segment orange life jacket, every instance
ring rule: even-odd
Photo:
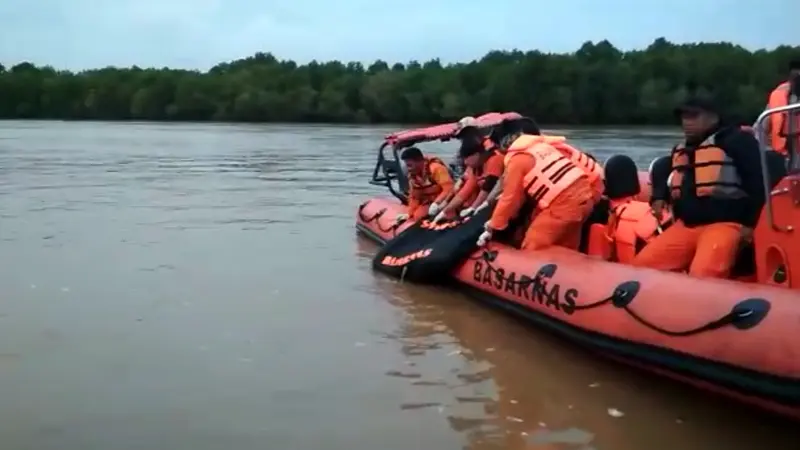
[[[566,137],[560,136],[547,136],[551,141],[549,143],[560,151],[572,161],[577,166],[586,172],[590,182],[597,192],[603,193],[605,189],[604,180],[605,174],[602,165],[598,163],[586,153],[566,143]]]
[[[614,202],[606,229],[606,237],[612,245],[612,259],[622,263],[629,263],[640,250],[652,239],[673,223],[673,219],[669,211],[664,211],[661,221],[656,218],[649,203],[632,199]]]
[[[510,145],[504,160],[506,168],[513,157],[521,153],[529,153],[535,160],[535,164],[532,170],[525,174],[524,181],[526,192],[537,204],[537,208],[546,209],[560,193],[573,184],[579,179],[587,177],[586,173],[561,151],[554,147],[565,139],[557,137],[523,134]]]
[[[672,152],[672,171],[668,179],[668,184],[672,198],[678,199],[684,194],[681,190],[684,174],[690,170],[694,170],[695,184],[695,194],[699,197],[709,197],[731,199],[739,199],[747,197],[747,193],[743,190],[740,176],[732,160],[717,143],[716,135],[712,135],[693,150],[689,149],[682,143],[675,147]],[[690,153],[694,153],[694,163],[690,164]]]
[[[794,147],[796,151],[800,149],[800,114],[794,111],[790,113],[786,112],[777,114],[772,114],[769,118],[770,138],[770,145],[772,149],[785,155],[788,151],[787,140],[789,133],[790,116],[794,119],[793,124],[792,131],[794,135]],[[772,91],[769,97],[767,108],[772,109],[788,105],[791,89],[789,81],[780,84]]]
[[[409,183],[412,187],[411,191],[417,200],[423,202],[434,199],[442,192],[442,188],[431,178],[431,165],[438,164],[447,169],[446,164],[439,158],[431,156],[425,156],[425,164],[422,173],[416,176],[409,174]]]
[[[473,170],[472,168],[468,168],[467,172],[469,175],[467,176],[473,176],[477,177],[477,184],[479,189],[482,189],[487,177],[485,166],[492,157],[500,154],[494,150],[490,150],[489,154],[485,155],[485,159],[483,165],[477,170]]]

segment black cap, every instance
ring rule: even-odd
[[[419,160],[424,159],[424,155],[420,149],[416,147],[408,147],[401,155],[401,160],[405,161],[412,160]]]
[[[461,144],[459,151],[459,157],[463,159],[479,153],[484,150],[482,143],[466,141]]]
[[[792,59],[789,63],[789,70],[800,70],[800,57]]]
[[[673,110],[674,115],[679,117],[683,114],[689,112],[706,112],[708,113],[719,114],[719,109],[716,104],[716,103],[712,98],[703,96],[693,96],[688,98],[679,105]]]

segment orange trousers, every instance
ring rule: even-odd
[[[586,178],[582,178],[559,194],[547,208],[535,211],[522,243],[521,249],[531,251],[538,250],[553,246],[561,246],[575,250],[579,249],[582,226],[591,213],[599,198],[595,188]]]
[[[700,277],[727,278],[735,262],[740,246],[742,225],[735,223],[727,222],[689,228],[681,221],[676,221],[673,225],[650,241],[646,247],[631,261],[631,265],[669,271],[675,271],[688,269],[690,275]]]

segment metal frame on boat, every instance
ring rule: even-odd
[[[765,192],[768,193],[765,204],[765,210],[767,223],[774,231],[783,232],[791,232],[795,229],[792,225],[782,226],[776,224],[775,219],[772,202],[772,197],[780,195],[785,195],[790,193],[797,198],[800,198],[800,185],[797,183],[792,183],[791,188],[770,189],[770,181],[769,164],[767,156],[767,152],[772,150],[768,145],[769,138],[767,134],[766,124],[768,119],[775,114],[800,112],[800,102],[788,105],[763,111],[758,117],[753,126],[755,135],[761,147],[761,162]],[[798,156],[796,153],[799,149],[793,149],[790,145],[787,166],[787,174],[792,175],[800,173],[800,167],[797,167]]]

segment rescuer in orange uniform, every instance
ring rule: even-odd
[[[625,155],[614,155],[605,163],[606,194],[610,203],[610,211],[609,218],[606,228],[606,236],[611,246],[610,260],[622,263],[628,263],[654,238],[671,224],[671,217],[667,211],[661,211],[658,218],[648,202],[635,200],[641,189],[636,163],[631,158]],[[651,166],[651,183],[653,176],[653,171]],[[662,183],[666,186],[666,175]]]
[[[655,238],[633,259],[631,265],[666,270],[688,270],[691,276],[726,278],[735,262],[741,242],[752,240],[752,230],[756,223],[765,200],[758,142],[752,134],[742,130],[739,126],[729,126],[722,123],[717,109],[710,99],[691,98],[674,111],[680,117],[686,140],[672,150],[668,185],[670,202],[676,221],[671,227]],[[654,202],[666,202],[665,191],[653,186]]]
[[[767,120],[765,127],[769,138],[770,147],[785,156],[789,154],[789,150],[800,151],[800,113],[794,111],[790,113],[785,112],[771,115]],[[777,86],[769,95],[767,109],[778,108],[793,103],[800,102],[800,58],[790,62],[789,68],[790,70],[788,80]]]
[[[595,201],[599,201],[602,197],[605,190],[605,175],[603,165],[597,162],[593,156],[570,145],[565,142],[557,148],[574,163],[585,171],[590,182],[594,188],[596,199]]]
[[[470,215],[481,205],[486,201],[490,193],[495,187],[503,174],[504,166],[503,156],[494,149],[486,150],[484,145],[474,140],[464,140],[459,150],[459,155],[464,161],[467,168],[464,175],[464,183],[452,199],[435,218],[434,222],[438,222],[447,217],[451,217],[462,207],[460,214],[462,218]]]
[[[410,218],[415,221],[428,216],[435,216],[440,211],[442,202],[453,190],[454,184],[446,164],[438,158],[423,155],[420,149],[413,147],[409,147],[402,153],[401,158],[405,163],[408,170],[409,191],[408,198],[408,212],[396,215],[395,223],[401,223]]]
[[[532,130],[534,134],[523,134],[519,123],[506,122],[501,125],[507,129],[501,146],[507,152],[504,159],[505,167],[503,191],[499,198],[491,218],[486,225],[486,231],[482,233],[477,242],[479,246],[485,245],[495,232],[507,228],[509,221],[517,215],[526,201],[532,202],[533,210],[532,217],[521,246],[522,250],[536,250],[555,245],[578,249],[582,225],[596,204],[596,192],[585,170],[579,167],[558,148],[566,140],[562,137],[542,136],[538,130]]]
[[[498,146],[490,137],[483,135],[478,127],[478,121],[474,117],[468,116],[461,119],[457,124],[457,129],[453,136],[463,141],[461,143],[475,143],[481,145],[485,151],[492,151],[499,150]]]

